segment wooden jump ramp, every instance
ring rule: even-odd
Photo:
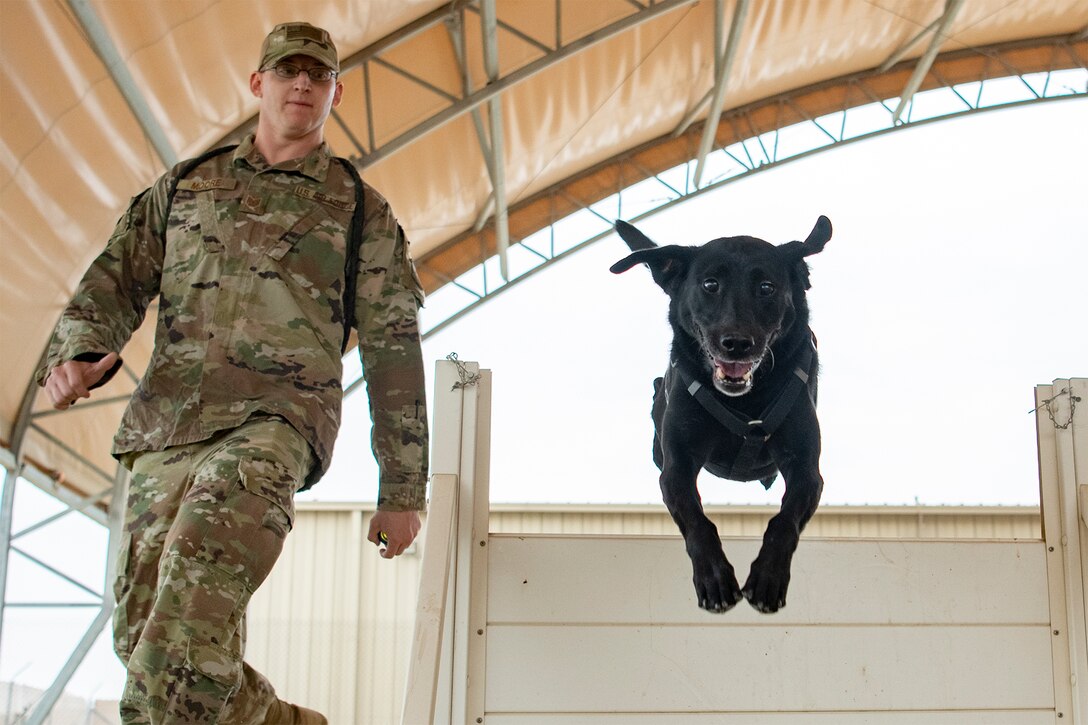
[[[743,602],[727,614],[713,615],[697,609],[690,580],[690,566],[680,536],[493,535],[487,530],[491,375],[476,364],[442,361],[437,368],[432,490],[415,633],[402,722],[503,725],[1038,725],[1088,723],[1088,645],[1084,584],[1088,568],[1088,379],[1060,380],[1036,390],[1038,402],[1054,398],[1037,413],[1044,538],[1024,540],[913,540],[804,538],[795,556],[788,606],[776,615],[760,615]],[[730,538],[724,543],[742,578],[760,543],[756,538]],[[1071,426],[1056,427],[1070,418],[1070,394],[1082,399]]]

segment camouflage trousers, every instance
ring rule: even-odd
[[[280,417],[259,417],[199,443],[172,447],[164,451],[130,454],[125,462],[132,472],[115,591],[114,648],[128,670],[120,706],[123,723],[262,723],[277,695],[268,681],[243,661],[246,607],[254,591],[266,578],[279,555],[294,517],[293,497],[310,468],[313,453],[304,438]]]

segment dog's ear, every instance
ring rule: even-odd
[[[783,244],[779,247],[786,255],[800,259],[821,252],[832,235],[832,227],[829,219],[821,214],[812,230],[804,242],[794,241]]]
[[[639,263],[644,263],[650,268],[654,281],[668,293],[675,281],[682,278],[686,271],[693,252],[693,247],[669,246],[639,250],[612,265],[610,271],[616,274],[624,272]]]
[[[794,274],[806,291],[811,288],[808,265],[804,261],[805,257],[821,252],[832,235],[832,227],[829,219],[821,214],[812,230],[804,242],[794,241],[782,245],[778,248],[791,259],[794,264]]]
[[[658,245],[656,244],[634,226],[621,220],[616,220],[614,227],[619,236],[624,240],[632,251],[637,251],[656,248]]]
[[[832,226],[830,220],[822,214],[818,219],[812,230],[804,242],[805,251],[802,252],[802,256],[807,256],[821,252],[826,244],[832,236]]]

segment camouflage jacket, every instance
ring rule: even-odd
[[[250,136],[236,150],[206,160],[179,182],[170,207],[167,193],[181,163],[132,201],[102,253],[91,265],[58,323],[46,360],[36,377],[41,385],[56,364],[122,350],[155,296],[159,298],[154,348],[148,368],[131,399],[114,442],[113,453],[153,450],[204,440],[217,431],[234,428],[256,413],[283,416],[311,443],[317,462],[304,487],[312,486],[328,468],[340,421],[345,253],[355,198],[354,182],[324,144],[303,158],[269,167]],[[380,467],[379,509],[409,510],[424,508],[428,443],[424,383],[417,316],[423,293],[408,253],[407,242],[385,198],[364,185],[364,226],[356,281],[355,314],[373,424],[372,447]]]

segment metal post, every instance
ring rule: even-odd
[[[69,0],[69,5],[81,28],[86,33],[89,43],[106,67],[118,89],[165,167],[171,167],[177,160],[176,155],[164,130],[152,112],[145,96],[131,74],[123,58],[94,8],[90,0]]]
[[[488,104],[491,141],[490,170],[495,202],[495,227],[497,252],[500,264],[500,272],[504,281],[510,281],[507,260],[507,251],[509,244],[507,201],[505,178],[503,117],[501,107],[502,95],[490,99]],[[484,64],[489,84],[496,83],[500,77],[498,54],[497,27],[495,0],[481,0],[481,24],[483,43]]]
[[[737,0],[727,40],[723,50],[721,36],[724,23],[724,0],[718,0],[716,5],[715,40],[715,87],[699,146],[694,180],[697,187],[701,184],[706,158],[710,152],[714,142],[723,107],[728,80],[736,53],[748,6],[748,0]]]
[[[1067,722],[1082,722],[1088,713],[1088,591],[1088,465],[1088,414],[1088,378],[1055,379],[1052,385],[1041,385],[1036,388],[1036,423],[1039,459],[1040,503],[1046,544],[1050,604],[1054,682],[1054,699],[1057,716]]]
[[[48,717],[53,707],[63,693],[65,687],[93,645],[94,641],[111,619],[115,604],[113,598],[108,595],[116,570],[117,546],[121,538],[124,515],[124,501],[127,478],[127,470],[118,465],[114,479],[114,486],[109,515],[109,537],[106,573],[103,589],[102,603],[98,613],[49,688],[45,691],[29,716],[27,721],[28,725],[42,725]]]
[[[893,114],[893,123],[899,123],[902,114],[918,89],[932,65],[945,39],[948,30],[962,6],[963,0],[946,0],[945,11],[940,19],[930,44],[925,52],[918,61],[912,75],[902,93],[899,104]]]
[[[2,496],[0,500],[0,648],[2,648],[3,638],[3,626],[6,613],[6,594],[7,572],[10,553],[15,490],[18,477],[16,469],[5,467],[5,471]]]

